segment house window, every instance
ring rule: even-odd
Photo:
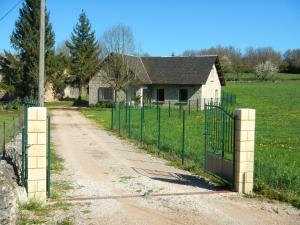
[[[187,102],[188,98],[188,90],[186,89],[180,89],[179,92],[179,101],[182,102]]]
[[[165,99],[164,93],[164,89],[157,89],[157,101],[164,101]]]
[[[102,87],[98,89],[98,100],[113,100],[113,89],[111,88],[104,88]]]

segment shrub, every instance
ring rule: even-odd
[[[269,60],[266,61],[266,62],[258,64],[255,69],[256,75],[258,79],[262,80],[266,80],[272,77],[274,73],[278,72],[278,67]]]
[[[102,108],[112,108],[113,106],[113,101],[99,101],[98,103],[94,105],[94,106]]]

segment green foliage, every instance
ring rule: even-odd
[[[48,77],[48,83],[52,84],[52,88],[54,92],[54,94],[58,99],[62,99],[64,95],[64,91],[67,85],[68,74],[67,73],[70,69],[70,57],[62,53],[57,54],[53,55],[51,62],[51,67],[49,68],[52,75]]]
[[[95,107],[106,108],[111,108],[113,106],[114,102],[112,101],[99,101],[95,106],[94,104]]]
[[[62,172],[64,168],[63,163],[64,162],[63,158],[56,153],[54,149],[53,145],[51,145],[51,173],[58,173]]]
[[[81,94],[82,88],[86,86],[91,78],[99,71],[100,61],[99,56],[100,52],[100,48],[98,43],[95,37],[95,32],[91,30],[91,25],[85,13],[81,12],[79,19],[79,21],[74,28],[71,36],[71,40],[66,42],[66,46],[70,49],[71,63],[71,69],[69,78],[69,82],[73,88],[74,87],[79,88],[79,99],[81,99]]]
[[[39,47],[40,6],[40,0],[25,0],[21,8],[19,17],[15,24],[15,28],[11,36],[11,43],[17,54],[13,56],[11,53],[5,52],[6,62],[0,64],[3,68],[1,72],[4,74],[3,82],[4,82],[9,95],[14,96],[19,96],[23,97],[28,96],[37,96],[38,86],[38,77]],[[49,13],[46,13],[45,24],[45,69],[46,77],[51,77],[50,71],[51,61],[53,57],[54,35],[51,24],[49,21]]]
[[[51,198],[53,199],[57,199],[61,198],[65,196],[67,192],[68,191],[73,189],[72,185],[67,181],[52,181],[51,184],[51,189],[52,187],[51,194]]]
[[[17,224],[23,225],[36,224],[52,224],[53,222],[52,217],[55,210],[68,210],[70,203],[68,203],[61,201],[51,204],[45,204],[37,200],[33,199],[32,199],[25,203],[20,205],[18,213]],[[63,223],[58,222],[54,224],[73,224],[71,223],[66,223],[70,221],[70,218],[64,218],[62,221]]]
[[[47,211],[47,207],[40,201],[33,199],[30,200],[26,203],[21,205],[21,209],[26,210],[38,212],[43,213]]]
[[[76,99],[73,103],[73,106],[83,107],[87,107],[89,105],[87,100],[86,100],[79,98],[80,99]]]
[[[228,81],[257,81],[257,78],[255,73],[225,73],[225,79]],[[274,73],[270,79],[268,80],[275,81],[289,81],[300,80],[300,74],[281,73]]]
[[[20,111],[22,108],[22,100],[21,102],[20,98],[16,98],[16,99],[9,101],[5,107],[6,110],[13,110]]]
[[[73,225],[74,223],[72,219],[73,218],[66,218],[61,221],[56,224],[60,225]]]

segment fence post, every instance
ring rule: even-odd
[[[157,121],[158,119],[158,109],[159,111],[158,107],[159,109],[158,104],[158,100],[156,103],[156,110],[157,114],[156,112],[157,116]]]
[[[111,130],[113,130],[114,124],[114,103],[113,103],[111,111]]]
[[[190,101],[192,100],[189,100],[188,104],[189,116],[190,114]]]
[[[171,112],[170,111],[170,107],[171,103],[169,99],[168,113],[170,119]]]
[[[126,111],[125,111],[125,123],[127,124],[127,117],[128,117],[128,103],[127,103],[127,99],[126,99],[126,102],[125,102],[125,109]],[[127,97],[126,97],[127,98]]]
[[[182,166],[184,163],[184,159],[185,143],[185,110],[183,110],[182,123],[182,150],[181,154],[182,162]]]
[[[3,158],[5,158],[6,154],[6,148],[5,146],[6,142],[5,144],[6,140],[6,123],[7,122],[3,121]]]
[[[131,108],[129,105],[128,118],[129,116],[128,121],[129,124],[128,125],[128,136],[130,139],[131,133]]]
[[[26,186],[25,183],[25,156],[26,158],[25,152],[26,148],[25,143],[25,129],[23,126],[22,131],[22,166],[21,175],[22,185],[25,186]]]
[[[120,107],[120,103],[118,103],[118,131],[120,135],[121,126],[120,128],[120,114],[121,116]]]
[[[50,178],[51,174],[51,142],[51,125],[50,116],[48,116],[47,119],[48,131],[47,138],[47,197],[50,198],[51,196],[51,176]]]
[[[160,153],[160,106],[158,109],[158,137],[157,144],[158,156]]]
[[[13,116],[13,138],[15,138],[16,134],[16,125],[15,116]]]
[[[182,106],[180,102],[179,103],[179,118],[181,118],[181,116]]]
[[[253,186],[254,157],[255,121],[255,109],[236,109],[234,113],[235,117],[235,150],[234,163],[235,167],[234,176],[235,174],[234,182],[234,186],[236,191],[242,193],[248,193],[252,192]]]
[[[208,112],[207,107],[208,106],[204,105],[204,112],[205,116],[204,125],[204,168],[206,171],[207,167],[207,163],[206,161],[207,153],[208,137],[208,125],[207,127],[208,119],[208,114],[207,116]]]
[[[143,142],[143,105],[140,110],[140,141]]]

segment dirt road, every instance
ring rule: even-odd
[[[234,193],[217,193],[212,186],[197,177],[193,176],[187,172],[166,165],[164,160],[154,157],[138,149],[127,141],[121,139],[99,127],[93,122],[83,117],[81,113],[73,110],[63,110],[57,109],[52,111],[52,139],[56,150],[65,160],[66,170],[63,175],[65,180],[71,180],[75,189],[68,194],[72,199],[82,199],[76,203],[73,210],[75,224],[164,224],[281,224],[300,224],[300,213],[291,207],[280,203],[273,204],[253,199],[244,198]],[[88,198],[85,202],[82,198]]]

